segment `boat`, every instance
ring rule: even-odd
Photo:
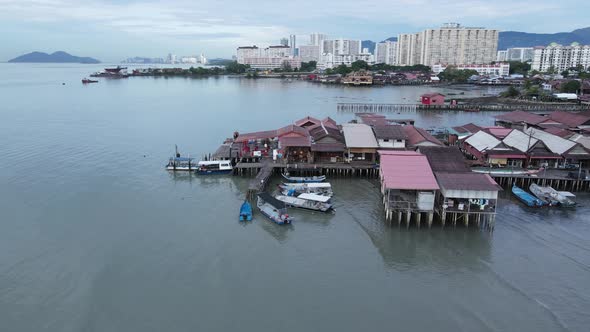
[[[83,80],[82,78],[82,83],[85,84],[94,83],[98,83],[98,80],[93,80],[85,78]]]
[[[309,177],[295,177],[291,176],[287,173],[288,174],[282,174],[283,178],[290,182],[303,183],[315,183],[322,182],[326,179],[325,175]]]
[[[542,168],[533,170],[521,169],[500,168],[482,167],[477,168],[471,168],[471,171],[478,173],[481,173],[493,175],[503,175],[507,176],[514,175],[534,175],[538,173],[544,169]]]
[[[329,203],[330,197],[314,194],[306,193],[300,195],[296,197],[284,195],[277,195],[275,198],[278,200],[283,202],[289,206],[316,211],[325,212],[332,210],[332,204]]]
[[[247,201],[245,200],[241,206],[240,211],[239,221],[251,221],[252,219],[252,208],[251,204]]]
[[[192,171],[196,170],[197,166],[194,161],[194,158],[186,157],[182,157],[178,150],[177,146],[175,146],[175,155],[169,159],[168,163],[165,168],[170,171]]]
[[[575,195],[569,192],[562,191],[562,192],[556,190],[549,186],[540,186],[534,183],[530,185],[529,190],[538,198],[547,202],[550,206],[573,207],[576,205],[575,199]]]
[[[272,221],[280,225],[291,224],[293,220],[287,213],[287,211],[285,203],[280,201],[273,197],[269,193],[263,192],[258,194],[257,203],[257,207],[261,213]]]
[[[521,201],[530,207],[541,207],[547,204],[547,203],[537,198],[525,191],[521,188],[515,185],[513,185],[512,190],[513,194]]]
[[[230,161],[226,160],[218,160],[214,161],[199,161],[196,169],[196,173],[201,175],[218,174],[227,174],[232,172],[233,168],[231,165]]]
[[[333,196],[333,192],[330,183],[321,182],[319,183],[284,183],[278,186],[284,195],[293,196],[297,196],[304,193],[311,193],[331,197]]]

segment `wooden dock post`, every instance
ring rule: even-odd
[[[428,215],[428,227],[430,230],[431,226],[432,226],[434,213],[433,212],[429,212]]]

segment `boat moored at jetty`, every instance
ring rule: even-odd
[[[551,206],[572,207],[576,205],[575,199],[575,195],[569,192],[561,192],[556,190],[549,186],[540,186],[534,183],[530,185],[529,190],[537,197],[542,200],[546,202]]]
[[[263,192],[258,194],[257,203],[257,207],[261,213],[272,221],[280,225],[287,224],[291,224],[293,219],[287,214],[286,206],[284,202],[280,201],[273,197],[269,193]]]
[[[522,202],[526,204],[527,206],[532,207],[541,207],[545,205],[547,205],[547,203],[537,198],[525,191],[521,188],[515,185],[513,185],[512,190],[513,194]]]
[[[297,196],[304,193],[311,193],[331,197],[333,196],[333,192],[330,183],[321,182],[319,183],[284,183],[280,185],[281,191],[284,195],[293,196]]]
[[[233,168],[229,160],[216,160],[214,161],[199,161],[198,166],[196,170],[197,174],[203,175],[214,174],[228,174],[232,172]]]
[[[542,168],[534,170],[520,169],[500,168],[482,167],[477,168],[471,168],[471,171],[478,173],[482,173],[486,174],[503,176],[520,175],[533,175],[538,173],[543,170]]]
[[[301,183],[316,183],[325,181],[326,177],[325,175],[309,177],[297,177],[291,176],[287,173],[288,174],[282,174],[283,178],[290,182]]]
[[[93,80],[85,78],[83,80],[82,78],[82,83],[85,84],[94,83],[98,83],[98,80]]]
[[[245,200],[241,206],[240,211],[239,221],[251,221],[252,219],[252,207],[250,203],[246,200]]]
[[[290,196],[284,195],[277,195],[276,199],[283,202],[289,206],[316,211],[325,212],[332,210],[332,204],[329,203],[330,197],[313,194],[305,193],[307,194],[302,194],[297,197]]]
[[[165,168],[170,171],[195,171],[198,165],[194,162],[194,158],[186,157],[182,157],[178,151],[178,147],[175,145],[175,152],[174,156],[170,158]]]

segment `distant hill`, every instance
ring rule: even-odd
[[[62,51],[58,51],[51,54],[40,52],[34,52],[22,55],[8,61],[12,63],[76,63],[91,64],[100,63],[100,61],[96,59],[88,57],[82,57],[74,56]]]
[[[568,45],[574,42],[577,42],[581,44],[590,44],[590,27],[586,28],[578,29],[571,32],[564,32],[549,34],[541,34],[510,31],[500,32],[498,50],[504,50],[513,47],[522,47],[545,46],[553,42],[561,44]]]
[[[365,48],[369,48],[368,49],[370,53],[374,53],[375,45],[377,44],[373,41],[369,40],[363,40],[361,44],[361,50]]]

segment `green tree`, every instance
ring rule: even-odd
[[[301,66],[300,71],[305,72],[309,72],[314,71],[317,67],[317,62],[315,61],[311,61],[307,62],[302,62]]]
[[[581,84],[579,81],[575,80],[571,80],[561,85],[560,90],[561,92],[566,93],[577,93],[581,86]]]
[[[249,65],[240,64],[236,61],[232,61],[225,66],[225,70],[227,73],[234,74],[241,74],[246,72],[250,67]]]
[[[281,70],[284,72],[292,72],[292,68],[291,64],[287,61],[284,61],[281,66]]]
[[[507,61],[510,65],[510,69],[509,73],[512,74],[518,74],[525,75],[529,72],[531,68],[531,64],[526,62],[514,61]]]
[[[561,75],[564,77],[568,77],[569,75],[569,71],[567,70],[565,70],[561,72]]]
[[[369,70],[370,68],[370,67],[366,61],[360,60],[356,60],[358,61],[354,61],[351,65],[352,71],[365,70]]]
[[[456,83],[463,83],[467,82],[470,77],[478,75],[478,72],[474,70],[460,70],[452,66],[448,66],[445,70],[438,75],[439,78],[444,81]]]
[[[507,98],[515,98],[519,96],[520,96],[520,91],[513,86],[510,86],[507,90],[501,93],[501,96]]]
[[[555,66],[551,66],[547,69],[546,73],[549,74],[556,74],[557,72],[557,68],[556,70]]]
[[[345,66],[347,65],[342,64],[333,69],[333,72],[337,74],[344,75],[346,75],[352,72],[352,68]]]

